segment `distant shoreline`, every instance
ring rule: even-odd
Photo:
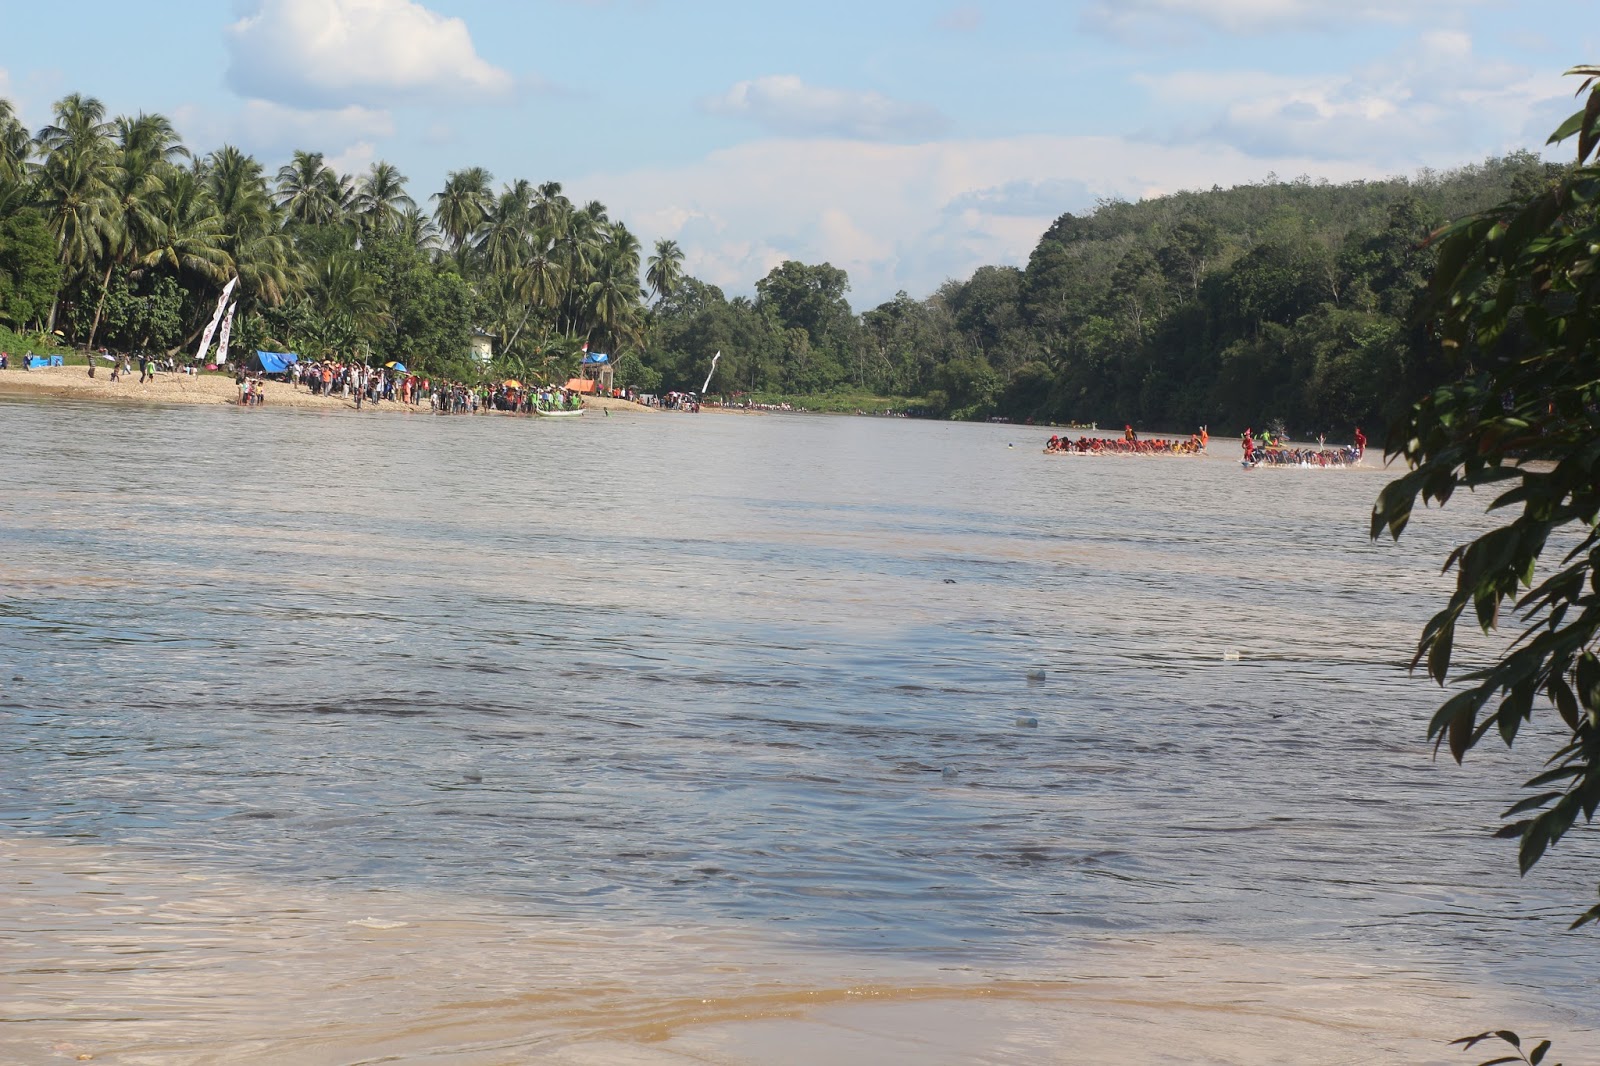
[[[140,384],[135,374],[113,384],[109,367],[98,368],[92,379],[83,366],[0,370],[0,396],[78,399],[110,403],[149,403],[204,406],[220,404],[238,406],[238,388],[230,376],[211,374],[158,373],[155,380]],[[261,382],[265,399],[262,408],[283,408],[357,411],[354,401],[340,396],[317,395],[284,382],[267,379]],[[396,400],[361,404],[361,412],[433,414],[427,404],[409,405]],[[585,407],[650,411],[654,410],[625,400],[585,396]]]

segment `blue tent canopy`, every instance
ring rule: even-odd
[[[586,365],[597,364],[606,364],[609,360],[609,355],[605,353],[586,352],[582,359],[582,363]]]
[[[267,352],[258,350],[255,354],[255,365],[250,368],[265,373],[272,374],[285,373],[291,365],[298,362],[298,356],[294,353],[281,353]]]

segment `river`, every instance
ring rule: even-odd
[[[1368,541],[1365,519],[1386,475],[1371,454],[1365,470],[1240,470],[1228,441],[1200,459],[1041,455],[1044,430],[862,418],[627,413],[566,421],[0,401],[0,884],[0,1060],[138,1063],[569,1063],[1465,1062],[1449,1039],[1501,1025],[1558,1038],[1556,1054],[1597,1053],[1591,937],[1563,931],[1592,895],[1593,836],[1580,832],[1521,880],[1510,847],[1487,837],[1536,753],[1486,750],[1463,769],[1433,757],[1423,733],[1439,691],[1404,669],[1419,628],[1449,588],[1443,554],[1484,521],[1467,503],[1423,516],[1399,545]]]

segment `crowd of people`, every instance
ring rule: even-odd
[[[474,414],[490,411],[517,413],[582,409],[582,396],[558,386],[531,386],[512,381],[491,385],[474,385],[408,372],[400,364],[372,368],[358,362],[312,361],[292,363],[286,376],[293,389],[304,387],[314,395],[339,396],[353,402],[358,409],[364,404],[395,402],[414,407],[426,406],[431,412],[445,414]]]
[[[1209,442],[1209,430],[1204,426],[1187,438],[1158,438],[1142,439],[1128,424],[1121,438],[1080,436],[1076,441],[1067,436],[1051,435],[1044,448],[1045,453],[1064,453],[1088,455],[1196,455],[1205,451]]]
[[[1346,466],[1357,464],[1364,454],[1368,439],[1358,425],[1354,431],[1354,443],[1345,447],[1327,448],[1325,439],[1319,438],[1318,447],[1295,447],[1268,430],[1263,430],[1258,438],[1248,426],[1241,438],[1242,457],[1241,465],[1249,469],[1260,465],[1317,467]]]
[[[1259,465],[1280,466],[1333,467],[1353,465],[1361,461],[1368,441],[1359,426],[1354,429],[1354,443],[1341,447],[1328,447],[1325,440],[1320,437],[1315,447],[1293,445],[1272,430],[1263,430],[1258,434],[1250,427],[1241,436],[1242,465],[1249,469]],[[1144,439],[1129,425],[1124,427],[1122,437],[1080,436],[1075,440],[1068,435],[1052,435],[1045,444],[1044,451],[1052,454],[1103,455],[1197,455],[1208,452],[1209,430],[1204,425],[1186,439],[1161,437]]]
[[[326,360],[295,361],[279,374],[241,364],[204,367],[209,370],[232,370],[239,406],[260,406],[266,403],[266,380],[279,378],[296,391],[303,389],[313,395],[342,398],[357,407],[390,402],[443,414],[571,412],[583,409],[583,396],[579,392],[555,385],[527,385],[510,380],[494,384],[471,384],[411,373],[398,362],[375,368],[358,361]],[[155,380],[158,373],[198,374],[200,365],[145,353],[113,354],[103,348],[87,353],[87,373],[92,379],[100,369],[108,371],[112,384],[131,378],[137,364],[139,384]],[[28,370],[27,358],[0,351],[0,371],[19,365]],[[687,406],[682,394],[673,395],[673,405]],[[613,390],[613,395],[630,394],[632,390]]]

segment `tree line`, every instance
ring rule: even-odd
[[[76,345],[173,350],[195,344],[227,279],[236,277],[239,345],[402,361],[433,373],[559,378],[573,372],[582,347],[613,354],[619,381],[645,390],[699,390],[715,351],[723,352],[712,391],[768,397],[875,396],[933,417],[1112,423],[1223,432],[1277,422],[1304,436],[1366,424],[1381,430],[1401,400],[1445,379],[1414,308],[1436,261],[1427,235],[1444,221],[1546,186],[1564,170],[1524,151],[1444,173],[1345,184],[1277,179],[1140,201],[1101,200],[1090,213],[1061,215],[1043,234],[1024,267],[985,266],[921,299],[903,293],[858,315],[851,308],[847,273],[827,263],[784,262],[755,283],[753,296],[734,296],[683,273],[684,251],[666,239],[646,258],[637,238],[598,201],[576,206],[557,182],[500,184],[478,166],[450,172],[443,188],[419,205],[396,167],[380,160],[359,176],[337,173],[318,152],[299,151],[274,173],[234,146],[195,156],[161,115],[108,118],[100,101],[75,94],[56,103],[51,124],[31,134],[0,99],[0,325],[56,331]],[[467,356],[474,331],[493,335],[495,365],[479,368]]]
[[[557,183],[510,182],[497,189],[482,167],[453,172],[425,210],[409,193],[406,176],[380,160],[361,175],[340,174],[317,152],[300,151],[271,175],[259,160],[229,145],[200,157],[184,146],[168,118],[154,113],[108,118],[100,100],[73,94],[55,104],[52,124],[30,134],[8,101],[0,100],[0,325],[60,335],[72,345],[172,351],[196,343],[227,281],[237,277],[235,337],[241,347],[293,350],[307,356],[376,357],[465,378],[485,372],[468,357],[475,330],[496,337],[496,370],[545,377],[569,368],[584,345],[619,351],[642,350],[647,332],[639,240],[598,201],[576,206]],[[643,266],[657,292],[671,291],[681,272],[682,252],[665,240]]]
[[[846,274],[828,265],[783,264],[758,283],[755,299],[733,298],[690,278],[659,307],[650,359],[672,386],[692,389],[709,351],[724,351],[722,387],[800,395],[847,388],[903,398],[933,417],[1139,425],[1184,431],[1205,423],[1216,433],[1278,423],[1303,436],[1347,434],[1355,423],[1379,433],[1417,395],[1451,376],[1416,309],[1438,258],[1427,238],[1444,221],[1544,187],[1566,170],[1523,151],[1444,173],[1342,184],[1270,177],[1252,185],[1177,194],[1136,203],[1103,199],[1090,213],[1061,215],[1043,234],[1024,267],[986,266],[920,300],[903,293],[857,316],[848,310]]]

